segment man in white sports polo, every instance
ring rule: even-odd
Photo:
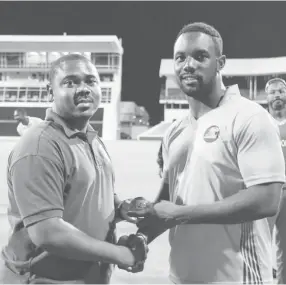
[[[271,114],[279,128],[282,149],[284,156],[284,161],[286,158],[286,83],[284,79],[278,78],[272,78],[266,83],[265,90],[267,97],[269,113]],[[274,263],[274,270],[277,270],[277,280],[278,284],[286,284],[286,225],[285,221],[286,213],[286,188],[284,184],[283,191],[283,198],[279,212],[276,221],[275,226]]]
[[[19,123],[17,127],[17,131],[20,136],[23,136],[26,131],[32,127],[37,125],[43,121],[42,119],[35,117],[27,116],[27,114],[26,110],[22,109],[16,109],[14,112],[14,119]]]
[[[179,33],[174,46],[174,70],[180,88],[188,97],[190,112],[188,117],[174,123],[164,139],[164,183],[156,203],[147,203],[144,209],[129,212],[130,216],[142,216],[146,218],[138,223],[139,231],[146,235],[150,242],[165,230],[170,229],[170,280],[175,283],[236,283],[253,284],[272,283],[272,229],[269,225],[268,219],[275,216],[278,211],[282,190],[282,186],[285,182],[285,170],[283,154],[281,149],[278,129],[268,112],[259,105],[241,96],[236,85],[225,89],[221,81],[220,72],[225,64],[225,57],[222,52],[222,39],[217,30],[205,23],[193,23],[184,27]]]

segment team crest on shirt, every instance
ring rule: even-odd
[[[204,134],[204,140],[207,142],[212,142],[216,141],[219,136],[220,132],[220,130],[218,126],[213,125],[208,128],[207,129]]]

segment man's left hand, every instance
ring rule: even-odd
[[[145,208],[133,210],[134,211],[128,211],[128,215],[131,217],[146,217],[155,216],[160,219],[167,220],[171,220],[175,218],[176,214],[176,212],[180,206],[175,204],[169,201],[163,200],[157,203],[149,203]]]
[[[118,208],[119,214],[118,212],[120,220],[124,220],[131,223],[136,224],[138,220],[136,217],[132,217],[128,215],[128,212],[130,208],[130,204],[132,200],[133,199],[125,199],[120,206],[119,210]]]

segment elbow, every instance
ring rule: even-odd
[[[264,212],[263,210],[261,214],[262,218],[266,218],[276,216],[276,215],[278,212],[278,206],[277,208],[275,207],[268,207],[269,208],[264,210]]]
[[[59,238],[62,236],[59,230],[55,230],[54,227],[50,221],[46,222],[47,221],[43,221],[36,224],[32,225],[27,228],[29,236],[30,236],[31,240],[36,246],[41,248],[47,251],[52,251],[55,246],[55,245],[60,243]]]
[[[256,207],[254,207],[255,209],[256,214],[258,215],[258,219],[261,219],[276,216],[279,210],[279,208],[280,202],[274,201],[266,201],[266,203],[262,203]]]

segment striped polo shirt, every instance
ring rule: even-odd
[[[7,176],[9,199],[8,217],[11,225],[11,234],[9,238],[8,245],[4,247],[2,254],[7,266],[18,275],[27,273],[34,278],[45,278],[62,281],[73,280],[85,280],[91,269],[95,275],[99,272],[100,263],[94,263],[64,258],[51,254],[45,254],[42,249],[35,246],[28,235],[27,227],[48,218],[59,217],[93,238],[103,241],[113,242],[114,218],[115,214],[114,207],[114,173],[110,158],[105,147],[94,130],[89,125],[86,133],[74,131],[55,113],[48,109],[46,120],[27,132],[19,141],[10,154],[7,169]],[[104,283],[102,274],[93,277],[92,283]]]
[[[240,96],[237,86],[232,86],[227,89],[220,106],[208,112],[197,120],[190,116],[174,124],[164,139],[165,155],[168,164],[165,169],[168,173],[171,200],[178,204],[193,205],[213,203],[233,195],[253,185],[272,182],[285,182],[285,171],[283,155],[281,148],[278,129],[271,118],[267,111],[257,104]],[[180,225],[170,230],[170,279],[176,283],[263,283],[272,282],[272,248],[271,243],[272,231],[267,218],[242,224],[223,225],[208,224]]]

